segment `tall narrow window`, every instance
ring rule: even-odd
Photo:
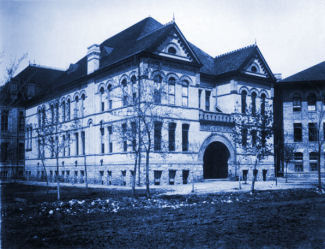
[[[210,111],[210,99],[211,91],[206,91],[205,94],[205,109],[206,111]]]
[[[161,89],[162,77],[159,75],[155,75],[154,78],[154,103],[157,104],[161,104]]]
[[[257,142],[257,131],[256,130],[252,130],[251,133],[252,142],[252,146],[255,146]]]
[[[202,89],[199,89],[198,92],[198,108],[201,109],[201,103]]]
[[[128,104],[128,93],[127,80],[125,79],[123,79],[121,83],[122,87],[123,102],[123,106],[127,106]]]
[[[293,97],[293,111],[301,111],[301,99],[300,95],[296,93]]]
[[[50,139],[50,150],[51,158],[55,157],[54,156],[54,139],[52,136]]]
[[[188,96],[189,86],[189,82],[187,80],[183,80],[182,83],[182,106],[188,106]]]
[[[8,122],[9,112],[6,110],[2,110],[1,119],[1,131],[7,131],[8,129]]]
[[[20,131],[24,131],[25,129],[25,121],[24,114],[21,110],[19,113],[19,129]]]
[[[303,153],[299,152],[295,152],[294,154],[295,166],[295,171],[298,172],[303,172]]]
[[[132,86],[131,84],[132,91],[132,98],[133,104],[136,104],[137,102],[137,88],[136,81],[136,77],[134,74],[131,78],[131,79]]]
[[[137,131],[136,122],[131,122],[132,138],[132,147],[134,152],[136,149],[137,144],[136,141],[136,137]]]
[[[174,105],[175,105],[175,89],[176,81],[174,77],[170,77],[168,80],[168,98],[169,104]]]
[[[82,94],[81,97],[81,116],[84,117],[84,112],[85,108],[84,103],[85,105],[84,101],[85,103],[85,94]]]
[[[39,137],[38,139],[38,159],[42,158],[41,157],[41,141]]]
[[[69,122],[71,115],[70,116],[71,111],[71,102],[69,98],[67,101],[67,119]]]
[[[112,133],[112,126],[108,126],[108,139],[109,149],[109,153],[112,153],[113,152]]]
[[[45,126],[47,118],[46,117],[46,111],[45,107],[46,109],[45,105],[42,109],[42,113],[41,111],[42,115],[42,126]]]
[[[79,114],[79,106],[78,108],[79,102],[79,98],[77,95],[75,98],[75,104],[74,113],[74,117],[75,119],[78,118]]]
[[[294,142],[301,142],[302,140],[302,124],[300,123],[294,123]]]
[[[247,105],[246,101],[247,93],[246,91],[242,91],[241,96],[241,111],[244,115],[246,113]]]
[[[1,143],[1,161],[3,162],[7,161],[8,157],[8,143]]]
[[[105,153],[105,149],[104,136],[104,128],[102,127],[100,128],[101,140],[101,153]]]
[[[175,137],[176,123],[169,123],[168,135],[169,141],[169,151],[175,151]]]
[[[315,94],[311,93],[313,94],[309,94],[308,98],[307,96],[308,107],[308,111],[315,111],[316,109],[316,98]]]
[[[256,115],[256,97],[257,95],[254,91],[251,95],[252,107],[252,114],[255,115]]]
[[[309,136],[309,141],[317,141],[318,134],[317,131],[317,127],[316,123],[310,123],[308,124]]]
[[[66,136],[64,135],[62,136],[63,144],[63,157],[67,156],[66,155]]]
[[[41,127],[41,119],[42,121],[41,117],[42,113],[41,115],[41,109],[38,109],[38,127]]]
[[[188,151],[189,149],[189,124],[182,124],[182,151]]]
[[[50,105],[51,117],[51,122],[53,125],[55,120],[55,116],[54,105],[53,104]]]
[[[78,133],[75,133],[75,154],[78,155],[79,155],[79,137]]]
[[[245,146],[243,147],[247,146],[247,132],[248,134],[247,128],[243,128],[241,132],[242,134],[242,146]]]
[[[70,134],[67,134],[67,148],[68,156],[72,155],[71,154],[71,150],[70,143],[71,142],[70,138]]]
[[[317,160],[318,162],[318,152],[310,152],[309,155],[309,161],[310,167],[310,171],[317,171],[317,167],[318,165]]]
[[[162,126],[162,122],[160,122],[156,121],[155,123],[154,121],[154,150],[156,151],[160,151],[161,149],[161,134]]]
[[[127,124],[125,123],[123,123],[122,126],[123,142],[123,151],[126,152],[127,150],[127,136],[126,138],[127,134]]]
[[[110,83],[107,88],[107,95],[108,105],[108,109],[111,110],[112,108],[112,98],[111,94],[112,90],[112,86]]]
[[[25,155],[24,152],[25,151],[24,148],[24,143],[19,143],[18,150],[19,160],[24,160]]]
[[[82,155],[85,155],[85,131],[82,131],[81,133],[82,147]]]
[[[57,101],[55,104],[55,123],[59,123],[59,104]]]
[[[266,95],[263,93],[261,96],[261,114],[264,115],[265,115],[266,101]]]
[[[62,121],[65,122],[66,120],[66,104],[64,100],[61,105],[62,111]]]
[[[103,94],[104,96],[104,87],[101,87],[100,90],[100,105],[101,111],[102,113],[105,109],[105,104],[103,100],[104,99]]]

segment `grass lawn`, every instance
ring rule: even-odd
[[[170,196],[158,196],[156,192],[150,200],[144,198],[144,191],[138,192],[140,197],[133,199],[131,191],[104,189],[100,190],[92,189],[88,192],[84,189],[68,187],[62,189],[62,202],[55,201],[56,195],[55,188],[50,188],[50,196],[47,196],[45,187],[16,184],[2,184],[2,248],[325,248],[325,195],[321,195],[310,189],[259,191],[252,195],[248,193],[228,193],[204,195]]]

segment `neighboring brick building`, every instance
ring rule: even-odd
[[[324,142],[325,136],[324,130],[325,126],[325,119],[324,115],[325,105],[325,61],[295,74],[276,83],[276,87],[275,91],[276,97],[276,106],[275,119],[279,128],[279,133],[276,142],[280,146],[276,153],[278,156],[277,162],[279,173],[285,173],[285,164],[282,159],[283,157],[283,145],[288,144],[294,147],[294,155],[288,166],[288,173],[290,177],[301,176],[309,176],[314,177],[317,175],[318,145],[318,141]],[[325,171],[324,164],[324,145],[321,146],[321,169],[323,176]],[[320,131],[319,137],[319,141],[317,131]]]
[[[160,116],[159,138],[169,143],[167,156],[159,152],[160,147],[155,143],[150,159],[150,183],[186,183],[192,175],[198,179],[221,178],[231,178],[242,174],[243,170],[248,170],[248,177],[251,178],[253,162],[249,156],[236,148],[231,138],[232,115],[236,110],[240,110],[242,104],[247,106],[252,104],[259,108],[263,102],[273,103],[273,85],[276,80],[257,46],[253,45],[215,57],[210,56],[186,40],[177,25],[173,22],[163,25],[152,18],[146,18],[98,45],[90,46],[86,55],[55,79],[48,78],[48,91],[40,96],[29,101],[26,108],[26,124],[32,131],[32,135],[28,135],[26,142],[25,172],[28,178],[41,178],[44,173],[40,157],[39,139],[35,130],[41,125],[44,114],[57,118],[55,122],[65,127],[58,132],[57,139],[69,140],[69,147],[60,155],[59,162],[60,168],[58,173],[52,153],[46,152],[46,165],[48,174],[52,180],[57,174],[65,181],[75,181],[82,182],[84,177],[84,164],[86,160],[89,181],[105,184],[130,184],[133,167],[130,145],[120,143],[117,130],[128,117],[116,116],[116,112],[125,110],[128,104],[122,99],[112,97],[121,93],[118,86],[123,85],[130,91],[134,85],[144,85],[152,83],[165,84],[167,89],[156,104],[169,110],[167,115]],[[262,179],[262,171],[266,179],[274,176],[274,161],[272,155],[260,163],[258,179]],[[141,178],[144,183],[144,160],[142,160]],[[80,128],[73,125],[77,120]],[[239,169],[237,162],[241,161]]]
[[[0,178],[3,179],[23,177],[24,173],[25,151],[25,131],[27,134],[30,130],[25,130],[25,108],[26,102],[36,96],[40,96],[46,88],[46,80],[56,78],[60,72],[59,70],[45,68],[34,65],[30,65],[0,88]]]

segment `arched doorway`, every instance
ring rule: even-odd
[[[203,173],[204,179],[228,178],[228,160],[230,156],[230,153],[228,149],[223,143],[219,142],[212,142],[206,147],[203,158]]]

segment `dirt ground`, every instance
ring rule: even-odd
[[[150,200],[146,199],[142,191],[136,199],[131,197],[131,191],[126,191],[105,189],[101,190],[92,189],[88,193],[84,189],[68,187],[62,189],[62,202],[55,201],[56,192],[54,188],[50,189],[49,198],[44,187],[15,184],[3,184],[1,196],[2,202],[2,227],[1,232],[2,248],[302,248],[325,248],[325,195],[317,193],[314,189],[305,189],[258,191],[254,194],[246,193],[229,193],[200,195],[162,196],[157,189]]]

